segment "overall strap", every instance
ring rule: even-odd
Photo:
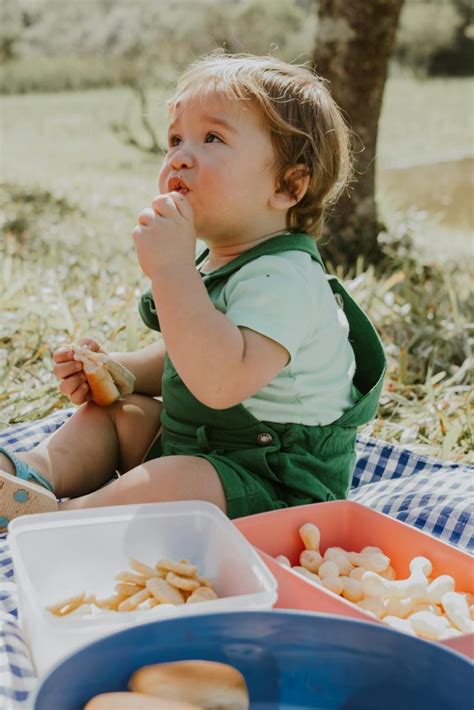
[[[204,283],[207,289],[221,280],[225,280],[243,266],[261,256],[277,254],[286,251],[302,251],[310,254],[321,266],[325,270],[324,264],[313,239],[305,233],[298,233],[284,232],[254,246],[220,268],[210,273],[205,275]],[[146,326],[154,330],[160,331],[159,320],[151,289],[142,294],[139,303],[139,313]],[[206,249],[196,258],[196,266],[200,265],[208,254],[210,250]]]
[[[343,415],[336,423],[341,426],[360,426],[370,421],[376,415],[379,399],[382,392],[387,363],[383,345],[375,328],[368,317],[342,283],[334,276],[329,275],[327,278],[332,291],[343,309],[349,324],[349,340],[353,349],[356,362],[356,369],[353,380],[354,384],[361,396],[354,406]]]
[[[280,253],[286,251],[302,251],[310,254],[312,258],[318,262],[325,271],[324,264],[314,241],[309,235],[302,233],[293,233],[287,232],[275,236],[254,246],[220,268],[206,275],[205,280],[206,286],[224,278],[226,279],[232,274],[246,264],[262,256],[266,256]],[[209,250],[205,249],[198,257],[196,261],[196,267],[207,257]]]

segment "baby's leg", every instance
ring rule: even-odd
[[[226,513],[227,509],[226,499],[220,479],[214,467],[207,460],[198,457],[177,455],[163,457],[149,461],[136,467],[107,486],[87,495],[60,504],[60,509],[79,509],[104,506],[138,503],[191,500],[201,500],[213,503]]]
[[[28,463],[52,483],[55,495],[59,498],[80,496],[98,489],[112,477],[117,470],[126,471],[140,463],[159,429],[162,406],[159,401],[144,395],[132,395],[103,409],[92,403],[83,404],[64,425],[29,452],[18,454],[18,458]],[[6,457],[1,457],[0,469],[10,472],[10,463]]]

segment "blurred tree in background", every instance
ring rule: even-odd
[[[347,268],[362,255],[367,263],[376,263],[383,254],[377,238],[382,226],[378,224],[375,196],[375,162],[378,125],[389,61],[391,55],[403,0],[359,0],[349,3],[345,0],[320,0],[318,14],[319,18],[318,33],[314,55],[314,65],[317,72],[329,80],[331,93],[347,118],[350,126],[361,146],[354,145],[354,161],[355,181],[338,202],[325,230],[332,236],[321,251],[334,263]]]

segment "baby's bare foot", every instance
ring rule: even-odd
[[[16,474],[15,473],[15,467],[12,462],[8,457],[1,453],[0,454],[0,471],[3,471],[12,475]]]

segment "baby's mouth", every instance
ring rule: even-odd
[[[173,177],[169,180],[168,187],[169,191],[175,191],[179,192],[184,195],[188,193],[189,190],[182,178],[178,177]]]

